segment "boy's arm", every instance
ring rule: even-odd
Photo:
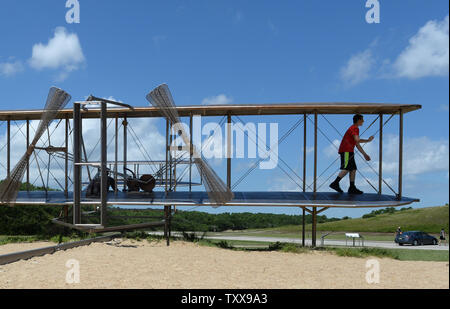
[[[354,135],[354,140],[355,138],[356,143],[368,143],[373,141],[374,140],[374,136],[372,136],[368,139],[360,139],[359,135]]]
[[[357,148],[362,154],[367,161],[371,161],[371,159],[370,157],[364,150],[361,146],[360,143],[365,141],[366,142],[371,142],[373,140],[373,136],[371,136],[368,140],[364,140],[360,139],[358,135],[354,135],[354,138],[356,142],[356,146]]]

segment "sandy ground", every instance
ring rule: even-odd
[[[0,266],[0,289],[9,288],[190,288],[222,288],[226,289],[243,288],[291,289],[308,288],[449,288],[449,268],[447,262],[408,262],[389,259],[378,259],[380,267],[380,284],[370,284],[366,283],[367,259],[339,257],[330,253],[318,252],[303,254],[272,252],[241,252],[201,246],[183,242],[173,242],[169,248],[162,242],[140,242],[117,239],[109,243],[98,243],[7,265]],[[66,284],[66,274],[69,270],[65,263],[72,258],[80,262],[80,284]],[[34,243],[32,244],[11,244],[0,247],[0,254],[3,254],[53,245],[49,243]]]

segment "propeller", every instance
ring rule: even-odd
[[[56,117],[60,110],[64,108],[72,97],[64,91],[56,87],[52,87],[49,92],[47,100],[39,125],[32,142],[25,153],[16,165],[10,174],[0,185],[0,200],[4,203],[8,204],[15,201],[17,197],[27,165],[31,156],[34,152],[37,144],[47,128]]]
[[[209,198],[211,202],[219,206],[230,201],[235,196],[232,192],[220,178],[197,150],[195,146],[193,146],[193,152],[194,162],[204,183]],[[176,124],[181,122],[170,91],[166,84],[162,84],[149,93],[146,98],[153,106],[157,107],[164,117],[166,117],[171,123]],[[180,126],[181,134],[184,143],[187,145],[191,145],[189,133],[185,131],[183,126]]]

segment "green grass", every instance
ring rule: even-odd
[[[74,234],[70,236],[57,235],[53,236],[38,235],[26,236],[4,236],[0,235],[0,246],[8,244],[17,243],[29,243],[42,241],[46,241],[56,243],[56,244],[61,243],[65,243],[74,241],[78,241],[90,237],[96,237],[96,235],[80,235]]]
[[[403,231],[411,231],[418,230],[433,234],[439,234],[441,228],[445,228],[447,235],[449,230],[449,206],[441,206],[439,207],[431,207],[407,210],[390,214],[383,214],[370,218],[362,219],[364,218],[350,219],[337,221],[318,224],[316,229],[319,231],[349,232],[372,233],[389,233],[394,234],[397,227],[400,225]],[[301,225],[287,226],[259,230],[275,236],[275,233],[288,234],[294,234],[299,235],[301,232]],[[310,230],[311,225],[307,225],[305,229]]]
[[[266,246],[257,248],[251,247],[236,247],[237,242],[227,241],[215,241],[217,242],[203,240],[198,244],[210,246],[215,246],[224,249],[228,249],[244,251],[274,251],[299,254],[309,253],[315,251],[320,251],[329,252],[344,257],[369,258],[367,257],[388,258],[404,261],[428,261],[449,262],[449,251],[427,250],[390,249],[376,248],[356,248],[320,247],[316,248],[306,247],[301,247],[300,245],[289,243],[273,243]]]

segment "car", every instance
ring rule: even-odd
[[[405,244],[409,244],[414,246],[423,245],[437,245],[438,243],[438,239],[424,232],[418,231],[408,231],[397,235],[395,239],[395,242],[402,246]]]

